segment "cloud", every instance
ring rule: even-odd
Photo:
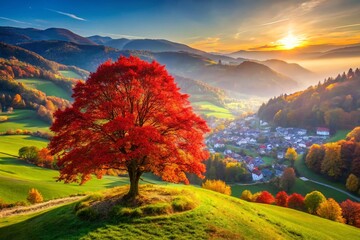
[[[290,19],[288,18],[284,18],[286,19],[281,19],[279,20],[266,23],[259,25],[261,26],[265,26],[274,24],[282,22],[287,21]]]
[[[51,9],[47,9],[47,10],[63,15],[67,16],[73,19],[83,21],[87,21],[86,19],[79,17],[74,14],[63,12]]]
[[[306,2],[305,2],[300,5],[301,9],[306,12],[310,12],[311,11],[317,7],[326,0],[311,0]]]
[[[16,23],[29,25],[33,25],[33,24],[26,22],[20,21],[13,19],[4,17],[0,17],[0,19]]]
[[[207,37],[207,38],[194,42],[188,45],[192,46],[191,47],[200,49],[206,51],[217,51],[220,46],[220,38],[218,37]]]
[[[345,25],[332,28],[334,29],[344,28],[353,27],[360,26],[360,23],[356,23],[356,24]]]
[[[254,51],[259,50],[264,50],[277,49],[275,48],[282,46],[278,44],[267,44],[262,46],[250,48],[248,50]]]

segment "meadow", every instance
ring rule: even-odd
[[[0,113],[0,116],[4,116],[8,117],[8,121],[0,122],[0,132],[5,132],[8,130],[14,130],[14,131],[18,129],[24,130],[49,132],[49,124],[39,118],[35,110],[25,110],[15,109],[14,112],[10,113]]]
[[[23,79],[16,79],[16,81],[20,82],[27,86],[31,88],[37,89],[43,92],[48,96],[54,96],[62,98],[70,101],[72,100],[71,96],[72,95],[59,86],[49,80],[40,79],[36,78],[25,78]]]

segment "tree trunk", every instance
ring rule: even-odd
[[[128,171],[130,180],[130,187],[129,192],[123,197],[128,201],[133,201],[139,194],[139,190],[138,188],[140,176],[142,175],[142,172],[137,169],[136,167],[132,166],[130,167],[128,167]]]

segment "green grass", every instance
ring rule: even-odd
[[[124,218],[118,221],[103,220],[97,221],[83,221],[76,217],[73,211],[74,204],[67,205],[30,215],[9,217],[0,219],[0,239],[83,239],[216,239],[360,239],[360,231],[356,228],[324,219],[308,214],[290,209],[275,206],[245,202],[233,197],[226,196],[215,192],[189,186],[172,186],[167,189],[185,189],[191,191],[199,201],[199,205],[195,209],[170,215]]]
[[[210,102],[206,101],[202,101],[200,102],[192,102],[192,105],[196,108],[198,113],[204,115],[209,116],[213,116],[219,118],[233,119],[234,117],[232,113],[227,109],[223,107],[218,106]]]
[[[13,113],[7,114],[9,113],[0,113],[0,116],[8,116],[9,118],[8,120],[4,122],[0,122],[0,132],[5,132],[8,130],[14,130],[19,129],[33,131],[40,131],[49,132],[49,124],[39,118],[36,112],[37,111],[29,110],[21,110],[15,109]]]
[[[274,158],[267,156],[263,156],[262,159],[264,160],[265,164],[271,164],[276,160]]]
[[[69,78],[82,79],[82,77],[76,73],[72,71],[68,71],[62,70],[64,71],[59,71],[60,74],[65,77]]]
[[[327,140],[327,142],[335,142],[346,138],[346,135],[352,130],[338,130],[335,135],[334,135]]]
[[[59,86],[48,80],[33,78],[29,78],[25,79],[16,79],[17,81],[22,83],[29,87],[36,89],[37,89],[43,92],[48,96],[54,96],[62,98],[70,101],[72,100],[71,96],[72,95]]]

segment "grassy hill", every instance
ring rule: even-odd
[[[49,124],[46,122],[40,119],[35,110],[23,110],[17,109],[12,113],[0,113],[0,116],[7,116],[8,120],[4,122],[0,122],[0,132],[5,132],[8,130],[17,130],[17,129],[33,131],[41,131],[48,132],[49,130]]]
[[[48,96],[54,96],[62,98],[71,101],[72,99],[70,93],[63,88],[48,80],[41,79],[37,78],[26,78],[24,79],[17,79],[15,80],[21,83],[22,83],[28,87],[37,89],[43,92]]]
[[[189,186],[180,186],[160,187],[166,191],[176,192],[181,197],[190,191],[194,196],[193,200],[198,202],[196,208],[184,212],[154,216],[121,218],[116,220],[86,221],[80,220],[73,212],[74,204],[66,205],[30,215],[7,217],[0,220],[0,239],[118,239],[209,239],[321,239],[360,239],[360,231],[354,227],[334,222],[291,209],[274,206],[245,202],[236,198],[227,196],[210,191]],[[117,191],[126,191],[126,188],[121,188]],[[152,188],[160,189],[159,185]]]

